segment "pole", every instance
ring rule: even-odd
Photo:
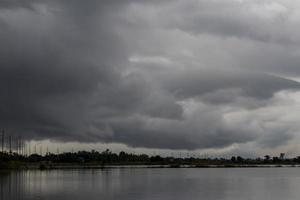
[[[12,136],[9,136],[9,152],[11,155],[12,151],[12,145],[11,147],[12,143]]]
[[[21,140],[19,135],[16,141],[17,145],[17,154],[20,154],[20,140]]]
[[[28,145],[28,151],[30,157],[31,154],[31,148],[30,141]]]
[[[4,138],[5,132],[3,128],[2,131],[2,136],[1,141],[2,149],[2,153],[4,153]]]

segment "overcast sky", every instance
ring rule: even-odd
[[[239,153],[243,155],[259,155],[283,151],[292,155],[300,154],[300,81],[300,2],[292,0],[116,0],[53,0],[49,1],[35,0],[0,0],[0,127],[6,128],[9,133],[22,136],[28,140],[50,140],[53,145],[72,141],[78,148],[91,143],[103,143],[126,148],[173,150],[182,150]]]

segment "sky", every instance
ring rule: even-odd
[[[0,0],[0,124],[10,135],[20,135],[29,142],[43,146],[47,145],[54,151],[58,146],[62,149],[103,149],[108,148],[138,152],[188,152],[221,156],[225,155],[262,156],[266,154],[276,155],[283,152],[291,156],[300,155],[300,35],[300,2],[292,0],[116,0],[92,0],[88,1],[76,0],[53,0],[49,1],[35,0]]]

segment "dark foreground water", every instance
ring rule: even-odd
[[[229,169],[130,169],[112,169],[78,170],[28,171],[0,172],[0,200],[95,200],[168,200],[253,200],[300,200],[300,168],[251,168]]]

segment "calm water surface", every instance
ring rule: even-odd
[[[300,168],[264,168],[230,169],[130,169],[125,169],[66,170],[38,171],[0,172],[0,200],[7,200],[97,200],[182,200],[270,200],[300,200]]]

